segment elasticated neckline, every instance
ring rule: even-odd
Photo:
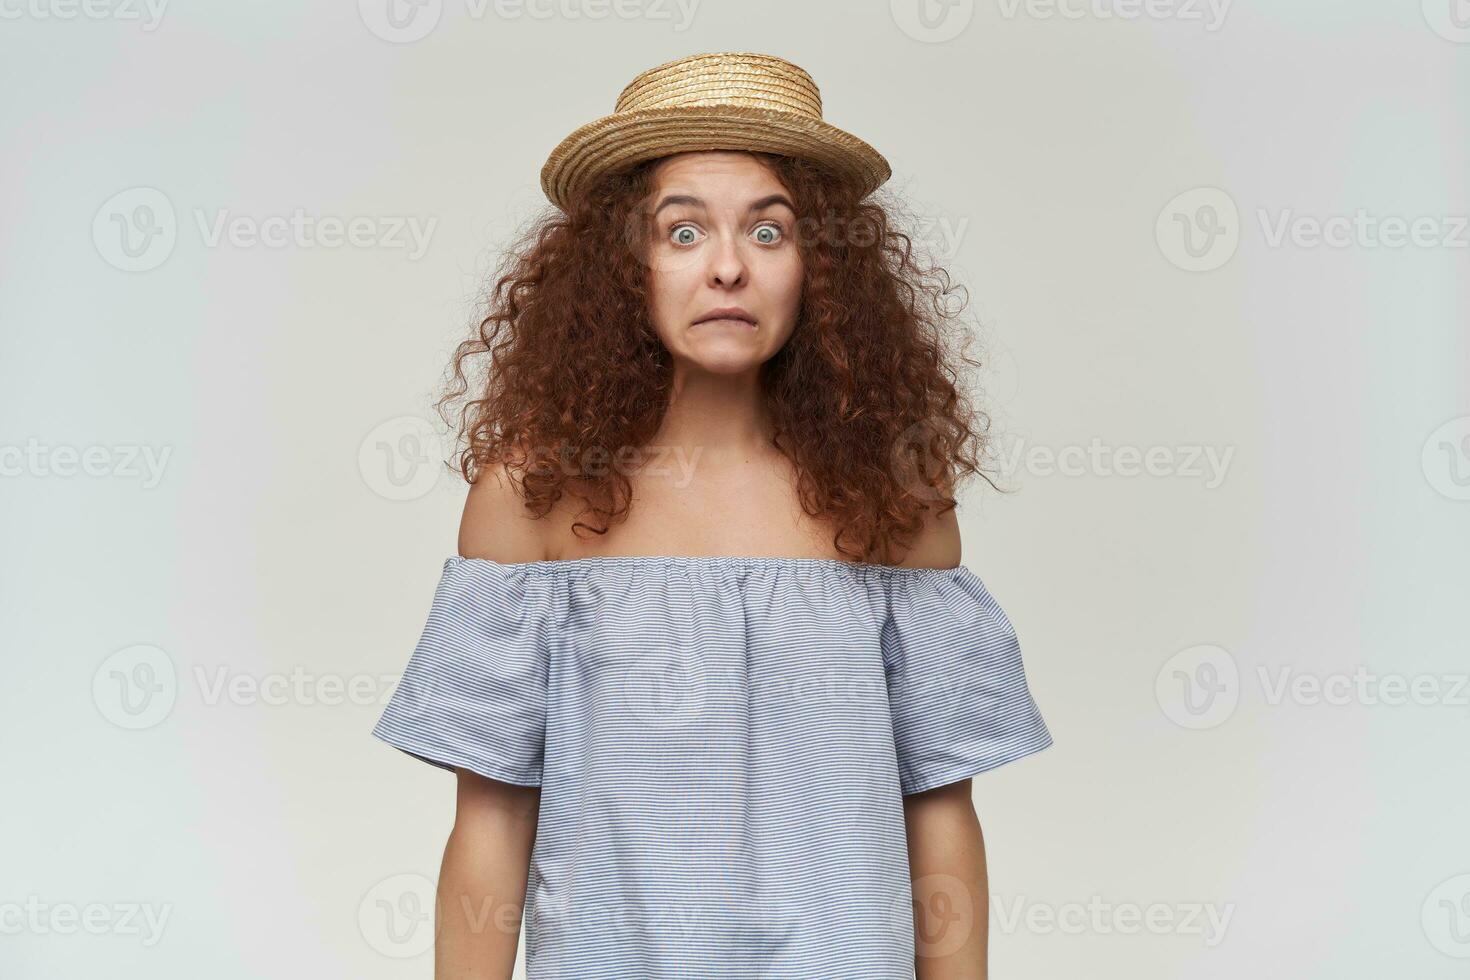
[[[941,575],[953,576],[968,569],[963,564],[949,568],[886,565],[878,563],[853,562],[834,558],[781,556],[681,556],[663,555],[601,556],[565,559],[552,559],[524,562],[504,562],[455,555],[448,560],[452,563],[462,563],[470,567],[483,566],[534,573],[548,574],[589,570],[626,571],[656,569],[675,571],[706,570],[764,570],[784,568],[794,570],[849,570],[858,574],[923,577]]]

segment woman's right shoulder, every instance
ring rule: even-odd
[[[535,518],[527,508],[503,461],[481,465],[469,487],[458,533],[458,552],[462,557],[487,559],[504,563],[538,561],[546,559],[547,552],[544,536],[546,522]]]

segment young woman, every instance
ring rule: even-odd
[[[450,402],[462,399],[460,468],[470,485],[455,556],[447,558],[422,637],[373,734],[408,753],[458,774],[457,810],[439,878],[437,976],[509,978],[524,910],[530,978],[984,978],[988,892],[982,838],[971,800],[969,777],[1047,747],[1052,740],[1029,692],[1014,629],[961,554],[953,494],[960,478],[981,472],[983,418],[956,387],[946,333],[948,286],[942,272],[920,270],[884,207],[865,199],[890,175],[886,161],[864,142],[821,121],[819,91],[805,71],[777,57],[736,53],[693,56],[643,72],[623,91],[614,114],[571,133],[546,162],[541,184],[558,209],[532,231],[496,284],[488,317],[457,353]]]

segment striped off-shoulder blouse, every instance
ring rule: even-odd
[[[978,576],[967,568],[911,568],[819,558],[636,556],[503,563],[455,556],[446,560],[420,640],[372,734],[420,760],[542,790],[524,909],[526,968],[531,980],[761,978],[886,980],[913,977],[914,933],[902,797],[975,775],[1048,747],[1053,742],[1028,687],[1015,630]]]

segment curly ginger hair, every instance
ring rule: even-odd
[[[801,508],[834,531],[834,549],[851,560],[889,563],[910,546],[927,510],[950,511],[959,479],[984,471],[989,421],[958,385],[957,364],[981,366],[962,351],[954,352],[945,326],[965,305],[944,269],[916,262],[912,238],[896,227],[892,210],[813,161],[753,152],[773,170],[796,204],[798,229],[823,229],[796,235],[804,273],[800,311],[791,338],[760,370],[761,386],[775,427],[771,445],[791,460]],[[451,377],[438,407],[459,438],[458,470],[469,483],[486,464],[502,462],[534,517],[544,517],[566,492],[582,499],[594,523],[579,521],[572,527],[600,535],[627,517],[633,486],[618,461],[637,455],[654,438],[671,394],[672,361],[653,328],[648,302],[647,238],[656,159],[603,177],[564,212],[554,208],[535,221],[503,258],[483,319],[453,353]],[[458,402],[457,421],[445,410]]]

